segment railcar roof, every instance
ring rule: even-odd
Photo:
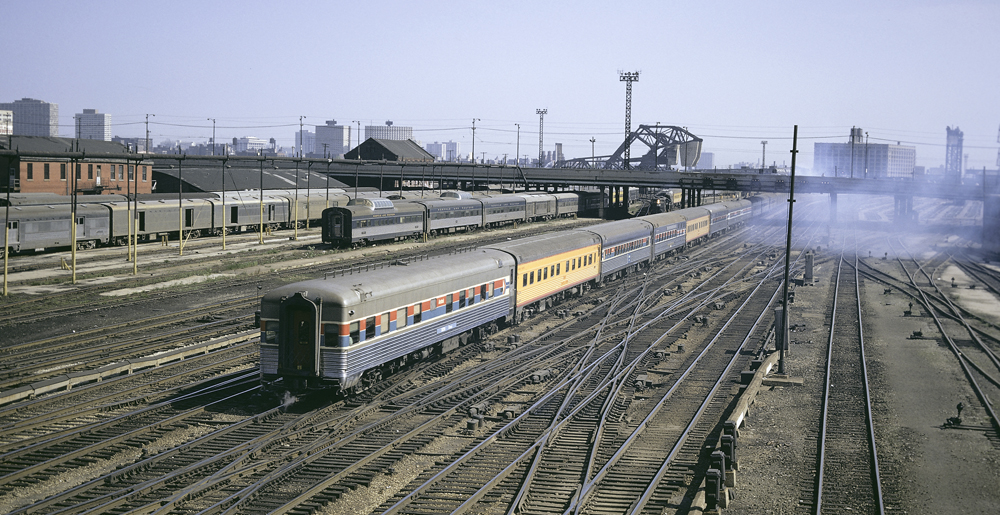
[[[297,292],[306,291],[309,299],[322,298],[324,304],[329,303],[348,307],[400,293],[412,291],[466,277],[479,275],[493,271],[503,275],[502,267],[512,265],[513,261],[510,256],[493,249],[477,249],[469,252],[436,257],[403,265],[395,265],[321,279],[308,280],[279,287],[267,293],[263,299],[262,304],[278,304],[282,297],[290,297]]]
[[[502,250],[515,256],[519,262],[528,262],[547,257],[566,250],[598,244],[600,240],[596,235],[585,231],[574,230],[549,233],[489,245],[489,248]]]

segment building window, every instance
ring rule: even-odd
[[[50,167],[49,163],[44,163],[43,166],[43,179],[47,181],[50,180]]]
[[[134,180],[134,165],[129,165],[128,168],[128,180],[130,181]]]
[[[96,175],[97,179],[100,179],[101,177],[101,166],[103,165],[98,164],[97,167],[97,171]]]
[[[124,165],[118,165],[118,167],[119,177],[118,175],[119,180],[124,180]]]
[[[81,175],[82,165],[78,163],[76,166],[75,175],[77,180],[81,180]]]
[[[143,165],[145,166],[142,166],[142,181],[145,182],[147,181],[147,166]]]
[[[33,180],[33,163],[27,163],[26,174],[26,180]]]
[[[60,166],[60,178],[63,182],[67,179],[66,174],[67,170],[66,169],[66,163],[61,163]]]
[[[88,164],[88,180],[92,180],[93,178],[93,164]]]

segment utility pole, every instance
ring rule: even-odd
[[[539,143],[539,152],[538,167],[543,167],[543,123],[544,115],[547,114],[547,109],[536,109],[536,113],[540,116]]]
[[[520,166],[519,159],[519,136],[520,124],[515,124],[517,128],[517,140],[515,158],[516,163],[518,167]],[[998,154],[998,162],[1000,162],[1000,154]],[[998,135],[998,141],[1000,141],[1000,135]]]
[[[865,135],[865,160],[864,179],[868,179],[868,133],[866,130]]]
[[[767,141],[761,141],[762,147],[762,162],[761,173],[764,173],[764,169],[766,168],[766,147]]]
[[[788,202],[788,216],[787,227],[785,260],[782,301],[782,334],[780,339],[782,343],[779,353],[779,365],[778,374],[786,374],[785,359],[785,350],[788,345],[789,328],[788,321],[788,309],[789,303],[788,288],[793,215],[794,197],[794,188],[796,157],[798,152],[797,147],[797,125],[795,125],[793,131],[793,144],[791,164],[790,187]]]
[[[624,169],[630,169],[630,146],[629,142],[631,131],[631,105],[632,83],[638,81],[639,75],[639,71],[634,72],[619,72],[620,76],[620,81],[626,82],[626,94],[625,127],[625,144],[623,160],[624,160]]]
[[[148,126],[149,120],[149,116],[154,116],[155,118],[155,114],[146,114],[145,129],[146,134],[145,143],[145,148],[144,152],[148,153],[149,151],[149,131]]]
[[[300,159],[303,155],[303,147],[304,143],[303,139],[303,120],[307,116],[300,116],[300,130],[298,138],[299,142],[299,154]]]
[[[207,119],[213,122],[213,127],[212,148],[212,154],[214,157],[215,153],[216,131],[216,120],[213,118],[209,118]]]
[[[475,155],[475,129],[476,131],[475,122],[481,120],[477,118],[473,118],[472,121],[472,164],[474,165],[476,164]]]
[[[591,137],[589,141],[592,143],[592,157],[591,166],[596,168],[595,148],[596,137]]]
[[[360,124],[361,122],[357,120],[355,120],[351,122],[353,123],[357,123],[358,129],[357,133],[358,135],[358,143],[360,146],[361,142],[361,128]],[[349,139],[349,145],[348,145],[350,148],[350,141]],[[359,154],[359,160],[360,158],[360,152]]]

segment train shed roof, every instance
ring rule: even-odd
[[[156,193],[174,193],[178,191],[178,179],[183,181],[184,192],[217,192],[223,190],[223,177],[225,177],[224,189],[228,191],[258,189],[271,190],[276,189],[287,190],[296,188],[296,179],[300,188],[324,188],[328,185],[324,167],[300,165],[297,171],[292,163],[267,163],[262,170],[257,163],[249,162],[233,161],[232,164],[213,163],[177,164],[155,164],[153,168],[153,177],[157,184]],[[329,181],[329,188],[347,189],[347,185],[331,177]]]

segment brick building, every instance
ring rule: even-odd
[[[8,170],[7,174],[0,174],[0,192],[23,193],[51,193],[70,195],[75,171],[76,187],[78,194],[124,194],[128,192],[153,193],[152,161],[142,154],[127,154],[124,145],[96,140],[22,136],[13,136],[9,138],[0,138],[0,170]]]

